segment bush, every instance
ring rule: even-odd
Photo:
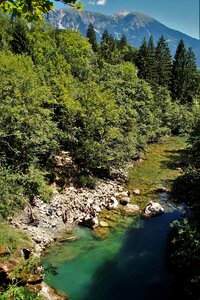
[[[4,168],[0,168],[0,200],[1,198],[0,205],[0,219],[4,219],[8,217],[9,214],[13,214],[14,213],[24,206],[27,201],[27,199],[24,194],[24,190],[22,185],[19,184],[19,179],[22,177],[18,174],[15,174],[11,172],[11,171]]]
[[[97,178],[93,177],[95,176],[84,174],[80,174],[77,178],[76,185],[77,183],[78,187],[82,187],[95,188],[95,187],[97,183]]]
[[[196,225],[192,224],[192,226],[186,218],[182,222],[176,221],[171,224],[172,232],[171,249],[170,260],[173,272],[177,278],[180,282],[185,284],[185,288],[191,293],[195,293],[200,292],[200,237],[199,230]]]
[[[23,287],[22,286],[20,287],[14,285],[10,285],[5,292],[1,292],[0,295],[0,300],[14,300],[12,299],[21,300],[42,300],[42,298],[34,294],[27,290]]]

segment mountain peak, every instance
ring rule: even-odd
[[[125,9],[122,10],[118,13],[114,15],[121,16],[126,16],[131,13],[131,12]]]

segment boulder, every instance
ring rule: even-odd
[[[144,216],[157,216],[163,213],[164,213],[164,208],[157,202],[150,201],[146,207],[145,210],[144,214],[146,215]]]
[[[124,208],[125,212],[130,213],[138,213],[140,210],[139,206],[134,204],[130,204],[128,203]]]
[[[116,209],[117,208],[119,204],[116,198],[112,196],[110,199],[110,200],[107,207],[109,210]]]
[[[130,203],[131,200],[130,197],[122,197],[120,200],[120,204],[124,205],[128,205],[126,204]]]
[[[99,222],[97,217],[93,217],[93,216],[88,215],[83,219],[82,224],[82,225],[93,229],[99,226]]]

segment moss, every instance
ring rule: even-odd
[[[129,181],[127,185],[127,189],[131,192],[131,202],[138,205],[142,210],[145,206],[149,200],[158,200],[158,195],[156,191],[161,185],[165,186],[169,191],[171,188],[171,184],[173,180],[179,176],[181,171],[179,167],[179,162],[181,158],[182,153],[186,147],[186,136],[180,136],[178,137],[167,137],[162,139],[162,141],[156,144],[149,145],[146,154],[145,159],[141,162],[136,164],[129,172]],[[141,191],[141,195],[134,195],[133,190],[138,189]]]

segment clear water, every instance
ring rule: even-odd
[[[70,243],[66,242],[61,245],[55,246],[44,256],[44,266],[51,264],[56,267],[58,273],[56,276],[48,275],[45,281],[59,290],[64,292],[69,296],[69,300],[158,300],[189,299],[181,293],[182,288],[175,284],[167,268],[167,242],[169,229],[169,225],[172,221],[181,217],[180,211],[175,208],[168,203],[168,198],[167,193],[160,195],[160,200],[164,206],[166,211],[163,215],[153,218],[147,218],[136,216],[125,217],[121,216],[116,227],[110,230],[108,238],[103,240],[94,239],[91,230],[84,228],[77,228],[76,234],[79,240]],[[177,141],[172,139],[167,145],[167,151],[165,146],[160,152],[155,151],[159,146],[152,148],[152,152],[156,155],[139,166],[139,170],[143,179],[148,175],[148,184],[152,190],[152,184],[150,181],[151,172],[145,172],[148,168],[154,171],[152,182],[156,182],[156,185],[167,178],[173,179],[172,174],[173,170],[167,171],[167,164],[160,164],[169,152],[170,148],[176,156]],[[133,175],[130,182],[133,187],[135,180]],[[140,188],[139,184],[138,171],[137,174],[137,187]],[[150,165],[155,161],[154,166]],[[162,173],[160,170],[162,165]],[[157,174],[161,174],[159,178]]]
[[[98,240],[93,237],[90,230],[85,228],[80,228],[76,231],[80,239],[74,242],[62,244],[62,247],[55,247],[45,258],[43,265],[52,264],[56,267],[58,274],[55,276],[47,276],[46,281],[51,285],[64,292],[68,295],[70,300],[119,300],[124,299],[128,300],[157,299],[180,299],[180,292],[173,282],[167,269],[166,254],[166,250],[169,225],[173,220],[180,217],[180,213],[176,210],[172,210],[168,209],[168,212],[156,218],[142,218],[132,217],[132,222],[127,229],[119,226],[112,230],[108,238],[104,240]]]

